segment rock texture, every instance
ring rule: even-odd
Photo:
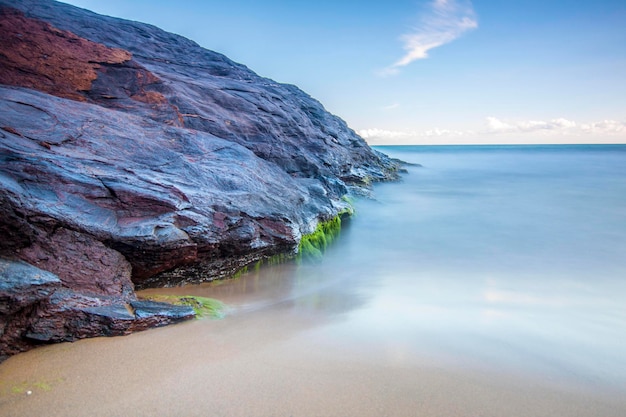
[[[64,287],[62,280],[56,275],[20,261],[13,261],[0,258],[0,361],[12,354],[18,353],[40,343],[71,341],[90,335],[121,335],[140,330],[177,322],[193,317],[194,313],[191,307],[177,306],[149,301],[138,301],[132,294],[124,298],[79,292]]]
[[[103,65],[121,65],[131,59],[131,54],[124,50],[111,48],[79,37],[67,31],[60,30],[40,20],[26,18],[22,13],[14,9],[6,8],[0,11],[0,32],[3,36],[2,48],[3,64],[0,68],[0,76],[4,84],[24,86],[67,98],[84,101],[86,99],[79,93],[91,90],[93,81],[98,78],[96,71]]]
[[[69,340],[103,334],[120,334],[190,316],[172,306],[172,313],[136,314],[143,307],[135,298],[134,288],[202,281],[226,277],[251,262],[280,253],[294,253],[302,235],[313,231],[320,220],[330,219],[346,207],[345,194],[366,192],[371,182],[396,178],[398,165],[370,148],[341,119],[326,112],[321,104],[294,86],[279,84],[186,39],[145,24],[106,17],[60,3],[44,0],[0,0],[0,236],[0,256],[4,257],[0,299],[0,356],[17,352],[36,342]],[[33,276],[47,277],[42,283]]]

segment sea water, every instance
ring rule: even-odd
[[[383,352],[398,362],[419,354],[468,366],[484,366],[607,387],[626,387],[626,146],[415,146],[378,148],[391,156],[422,166],[410,166],[400,182],[376,186],[374,200],[359,201],[357,214],[317,273],[331,275],[339,271],[360,296],[361,304],[350,311],[340,327],[345,333],[380,345]]]
[[[529,374],[545,379],[599,387],[626,389],[626,146],[410,146],[378,147],[380,151],[411,164],[399,182],[375,185],[373,198],[357,200],[355,216],[345,226],[339,239],[328,250],[322,263],[284,266],[268,271],[261,278],[263,290],[248,288],[239,308],[257,310],[269,305],[288,302],[291,313],[313,312],[331,320],[319,326],[317,343],[331,350],[340,346],[359,346],[380,361],[401,368],[418,358],[440,364]]]
[[[315,316],[315,331],[306,335],[327,352],[344,348],[390,367],[410,367],[417,360],[445,366],[487,369],[590,387],[626,390],[626,145],[557,146],[404,146],[378,147],[383,152],[410,164],[400,181],[375,185],[372,198],[356,200],[356,215],[345,223],[339,239],[329,247],[321,263],[280,265],[249,274],[235,281],[208,287],[206,295],[223,299],[233,307],[231,315],[258,314],[281,305],[283,323],[306,314]]]

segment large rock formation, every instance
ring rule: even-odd
[[[365,190],[370,182],[395,178],[398,165],[371,149],[341,119],[326,112],[321,104],[294,86],[276,83],[186,39],[145,24],[106,17],[61,3],[45,0],[0,0],[0,233],[0,342],[0,355],[23,350],[35,341],[58,341],[103,334],[119,334],[188,317],[190,311],[138,303],[133,288],[209,280],[229,276],[247,264],[279,253],[294,253],[302,235],[313,231],[319,221],[333,217],[347,206],[342,196]]]

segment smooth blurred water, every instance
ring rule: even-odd
[[[208,286],[206,295],[222,299],[232,306],[231,317],[280,310],[281,324],[269,319],[266,325],[274,327],[296,322],[289,329],[303,328],[302,317],[308,317],[306,335],[288,337],[303,337],[318,350],[363,356],[386,367],[408,368],[418,363],[484,369],[603,389],[626,389],[626,146],[529,146],[515,147],[473,146],[380,147],[388,155],[423,166],[410,166],[400,182],[376,185],[374,199],[356,201],[357,214],[344,228],[339,239],[329,248],[321,264],[274,266],[237,279]]]
[[[349,321],[375,339],[400,340],[401,348],[413,354],[437,355],[460,362],[519,369],[555,378],[578,379],[592,383],[625,385],[626,379],[626,146],[532,146],[510,147],[457,146],[425,147],[381,147],[382,152],[423,167],[411,167],[400,183],[382,185],[376,188],[376,201],[360,201],[359,214],[332,253],[323,268],[355,270],[372,285],[367,302],[353,313]]]

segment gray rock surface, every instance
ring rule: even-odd
[[[50,0],[0,0],[2,43],[0,53],[0,242],[0,255],[14,262],[28,262],[56,278],[40,288],[30,281],[23,291],[41,294],[28,297],[30,305],[37,305],[37,314],[7,308],[2,320],[15,328],[12,341],[22,349],[31,341],[59,341],[104,334],[120,334],[147,326],[149,321],[129,312],[128,306],[137,302],[133,288],[205,281],[229,276],[248,263],[277,254],[294,253],[302,235],[313,231],[319,221],[331,218],[346,208],[345,194],[367,193],[370,182],[395,179],[399,165],[373,150],[340,119],[326,111],[321,104],[297,88],[260,77],[245,67],[188,40],[145,24],[106,17]],[[14,283],[19,274],[11,278],[11,305],[18,305],[20,286]],[[153,325],[179,320],[180,310],[173,307],[171,319],[153,320]]]

